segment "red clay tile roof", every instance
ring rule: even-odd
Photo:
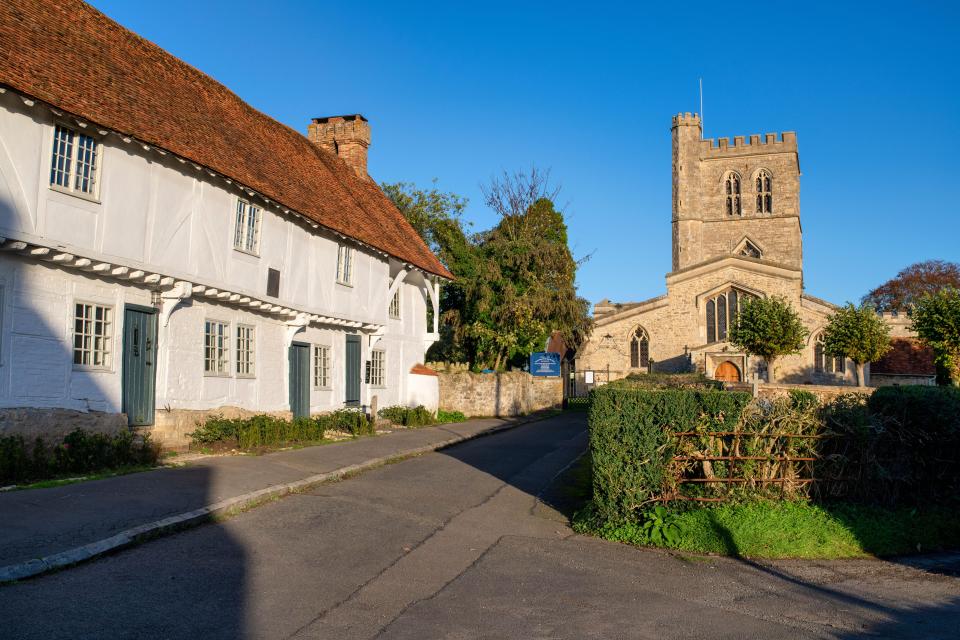
[[[2,0],[0,8],[0,83],[76,116],[166,150],[222,174],[323,225],[436,275],[453,278],[373,181],[359,177],[341,159],[314,146],[306,137],[252,108],[224,86],[150,42],[125,29],[90,6],[76,0]]]
[[[414,374],[434,376],[438,376],[438,373],[434,370],[422,364],[419,363],[412,366],[410,370],[410,373]]]
[[[877,362],[871,363],[870,370],[872,374],[932,376],[936,374],[936,367],[932,350],[915,338],[894,338],[891,342],[891,350]]]

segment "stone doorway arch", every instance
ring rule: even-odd
[[[726,382],[742,382],[742,377],[740,369],[732,362],[728,361],[724,361],[717,366],[714,375],[714,379]]]

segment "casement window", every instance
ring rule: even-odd
[[[229,324],[213,320],[205,320],[204,354],[204,372],[208,375],[228,376],[230,372],[229,365]]]
[[[113,309],[108,306],[79,302],[75,304],[74,319],[73,362],[74,366],[80,368],[88,368],[107,369],[111,366],[112,354],[113,318]]]
[[[57,124],[54,131],[53,145],[51,159],[50,186],[55,189],[95,199],[98,195],[101,146],[95,138]]]
[[[353,265],[354,249],[341,243],[338,247],[337,274],[336,278],[338,283],[348,285],[352,285]]]
[[[255,377],[255,358],[256,336],[255,327],[248,325],[238,325],[236,335],[236,373],[238,377],[246,377],[250,378]]]
[[[371,350],[370,385],[376,387],[381,387],[385,386],[385,365],[386,353],[381,350]]]
[[[630,352],[631,368],[644,368],[649,366],[649,337],[646,331],[642,328],[638,327],[631,338],[630,347]]]
[[[389,308],[389,317],[394,319],[398,319],[401,317],[400,308],[400,287],[394,293],[390,301]]]
[[[314,387],[320,389],[325,388],[329,388],[330,378],[330,347],[323,345],[314,345],[313,350],[314,361],[313,364],[313,373]]]
[[[234,239],[234,248],[255,255],[259,254],[260,232],[262,220],[262,210],[258,207],[239,198],[237,203]]]

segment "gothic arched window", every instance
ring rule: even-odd
[[[741,202],[741,180],[739,175],[734,172],[727,173],[725,181],[725,192],[726,214],[730,216],[737,215],[742,215]]]
[[[816,337],[814,349],[814,364],[816,373],[844,373],[845,367],[845,359],[841,356],[834,357],[827,354],[825,350],[824,339],[822,331]]]
[[[646,331],[642,328],[637,328],[631,338],[630,349],[630,364],[631,368],[649,367],[649,337]]]
[[[756,209],[757,213],[772,213],[772,184],[770,172],[766,170],[762,170],[758,172],[756,179]]]
[[[743,301],[756,296],[734,288],[732,288],[714,295],[706,301],[706,326],[707,342],[712,343],[726,340],[728,335],[728,329],[734,325]]]

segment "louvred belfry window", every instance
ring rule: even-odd
[[[772,213],[772,182],[770,173],[766,170],[762,170],[757,174],[756,183],[756,209],[757,213]]]
[[[727,216],[742,215],[741,200],[741,180],[738,174],[732,172],[727,175],[725,180],[726,212]]]

